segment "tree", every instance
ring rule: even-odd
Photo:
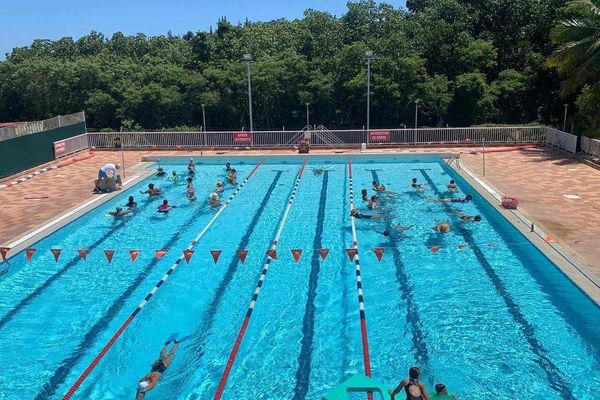
[[[587,82],[591,82],[600,78],[600,7],[596,5],[590,0],[575,0],[568,3],[566,10],[570,17],[561,21],[552,31],[552,41],[559,46],[548,60],[548,65],[557,68],[560,73],[566,77],[561,86],[563,94],[570,94],[583,84]]]

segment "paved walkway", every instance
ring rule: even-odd
[[[600,172],[562,153],[539,150],[517,150],[519,151],[486,153],[486,175],[484,179],[504,193],[520,199],[520,207],[532,220],[576,252],[600,278]],[[83,202],[91,197],[92,182],[97,174],[98,167],[108,162],[120,162],[120,152],[98,151],[93,157],[44,174],[12,187],[0,190],[0,202],[5,205],[0,210],[2,225],[0,232],[0,244],[5,243],[65,211]],[[197,152],[156,151],[129,151],[124,154],[126,166],[140,162],[143,155],[201,154]],[[460,161],[481,177],[482,173],[482,155],[463,153]],[[466,151],[470,149],[428,148],[422,151]],[[244,154],[259,154],[265,151],[244,151]],[[235,152],[210,152],[209,154],[232,154]],[[28,173],[22,173],[8,179],[13,180]],[[569,199],[564,195],[575,195],[580,198]],[[328,153],[328,151],[313,151],[313,153]]]

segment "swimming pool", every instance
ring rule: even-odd
[[[352,183],[356,205],[367,214],[359,192],[377,179],[399,195],[392,207],[393,221],[355,220],[365,313],[365,331],[361,330],[355,266],[345,251],[353,245],[350,211],[350,173],[348,156],[330,157],[331,163],[310,160],[300,175],[303,159],[294,157],[267,160],[256,168],[259,159],[231,158],[241,180],[255,169],[253,174],[220,215],[202,201],[223,175],[222,164],[199,163],[195,186],[200,200],[189,204],[185,199],[185,184],[150,178],[33,245],[37,250],[28,264],[21,253],[10,259],[10,272],[0,278],[0,391],[1,399],[36,399],[61,398],[172,265],[179,267],[127,327],[72,397],[85,399],[134,398],[137,381],[148,372],[164,341],[174,332],[187,337],[157,388],[146,399],[211,399],[223,382],[223,398],[315,399],[365,367],[363,339],[367,335],[372,375],[393,387],[412,365],[420,366],[427,386],[442,381],[463,399],[592,399],[600,397],[600,309],[480,196],[438,157],[357,157],[352,160]],[[118,204],[124,204],[131,193],[138,198],[139,211],[118,221],[105,215]],[[379,233],[390,224],[414,225],[404,236],[392,241]],[[467,194],[474,194],[474,201],[466,204],[428,202],[424,199]],[[153,181],[164,190],[164,196],[149,201],[137,192]],[[194,247],[189,265],[180,256],[212,219],[213,223]],[[276,258],[268,262],[268,275],[261,281],[269,249],[281,226]],[[484,216],[481,223],[462,223],[452,214],[457,211]],[[168,215],[158,215],[155,210],[162,197],[179,206]],[[241,330],[238,350],[226,382],[221,378]],[[437,235],[431,227],[441,220],[450,221],[453,231]],[[427,187],[424,196],[407,186],[413,176]],[[448,180],[455,179],[463,193],[445,193]],[[258,282],[262,283],[252,313],[247,312]],[[163,164],[163,168],[184,172],[185,164]],[[111,264],[106,261],[104,249],[116,250]],[[90,249],[86,262],[80,259],[77,249]],[[130,260],[130,249],[142,250],[135,263]],[[317,176],[311,168],[323,165],[329,170]],[[57,263],[50,252],[52,248],[63,249]],[[237,249],[248,249],[247,259],[242,264]],[[216,265],[209,250],[222,250]],[[159,261],[154,254],[157,249],[169,250]],[[290,250],[303,250],[296,264]],[[380,263],[372,249],[384,248]],[[224,199],[236,189],[227,184]],[[318,249],[330,249],[324,261]]]

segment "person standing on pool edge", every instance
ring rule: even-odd
[[[402,380],[396,388],[388,390],[392,400],[394,400],[396,395],[403,389],[405,390],[406,394],[406,400],[430,400],[429,396],[424,385],[419,381],[420,372],[419,368],[415,367],[411,367],[409,370],[409,378]]]
[[[161,349],[159,359],[152,364],[150,373],[143,377],[139,382],[136,396],[136,400],[141,400],[145,398],[146,393],[154,389],[162,375],[170,365],[180,342],[176,339],[173,340],[168,340]],[[172,341],[174,344],[170,351],[167,354],[167,347]]]

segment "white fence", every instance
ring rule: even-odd
[[[586,154],[597,157],[600,157],[600,140],[594,139],[589,138],[585,136],[582,136],[581,141],[581,148]]]
[[[46,120],[19,123],[15,126],[3,128],[0,128],[0,141],[31,134],[49,130],[65,126],[73,125],[78,123],[85,122],[85,114],[83,111],[77,113],[61,116],[54,117]]]
[[[89,145],[96,148],[122,147],[127,148],[204,148],[237,147],[287,148],[298,144],[301,139],[307,138],[312,146],[321,147],[359,147],[363,142],[371,147],[390,145],[467,144],[481,144],[483,140],[489,144],[545,143],[546,139],[546,127],[476,127],[474,128],[444,128],[398,129],[358,130],[329,130],[322,128],[298,131],[270,131],[238,132],[228,131],[188,132],[134,132],[88,133]]]
[[[54,142],[54,151],[55,159],[66,156],[85,149],[89,148],[88,134],[86,133],[80,135],[72,137],[62,140]]]
[[[546,142],[547,144],[562,150],[572,153],[576,153],[577,143],[577,136],[572,134],[567,133],[556,129],[551,128],[547,128],[547,135]]]

